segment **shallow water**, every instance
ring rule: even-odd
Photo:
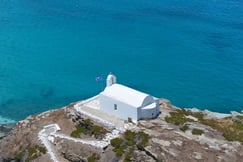
[[[206,1],[172,0],[156,1],[135,0],[113,1],[109,0],[89,1],[43,0],[37,1],[21,0],[2,0],[0,6],[0,115],[4,117],[19,120],[29,115],[53,108],[59,107],[75,101],[93,96],[104,88],[104,83],[97,83],[94,78],[101,75],[105,78],[107,74],[111,71],[117,76],[118,82],[159,97],[168,98],[178,107],[194,107],[227,113],[231,110],[241,111],[243,107],[243,44],[243,2],[238,0],[210,0]]]

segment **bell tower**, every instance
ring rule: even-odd
[[[112,86],[111,85],[116,83],[116,76],[114,75],[110,72],[108,76],[107,75],[106,83],[106,87]]]

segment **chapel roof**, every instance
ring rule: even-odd
[[[110,86],[106,87],[104,91],[100,93],[104,95],[120,101],[124,103],[126,103],[135,107],[141,107],[146,97],[151,96],[142,92],[135,90],[126,86],[119,84],[113,84]]]

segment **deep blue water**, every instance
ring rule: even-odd
[[[243,0],[209,0],[205,1],[187,0],[98,0],[89,1],[75,0],[0,0],[0,116],[16,120],[20,120],[31,114],[66,105],[71,102],[87,98],[97,94],[103,85],[95,82],[95,77],[101,75],[105,76],[111,71],[117,76],[118,82],[159,97],[168,98],[175,105],[181,107],[196,107],[220,112],[239,111],[243,110]]]

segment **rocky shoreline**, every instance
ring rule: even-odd
[[[212,161],[240,161],[243,157],[243,145],[238,141],[229,141],[225,139],[223,127],[220,126],[231,126],[236,123],[241,132],[241,125],[239,125],[242,121],[241,117],[243,114],[235,112],[231,112],[231,114],[224,114],[213,112],[206,110],[202,111],[194,108],[181,109],[172,105],[169,100],[161,99],[160,109],[161,113],[156,119],[148,120],[141,120],[135,125],[126,126],[126,129],[136,132],[141,131],[149,135],[149,143],[146,147],[140,148],[136,148],[131,156],[131,161],[163,161]],[[81,123],[89,117],[76,114],[74,107],[76,103],[73,103],[65,107],[55,110],[51,110],[34,116],[30,116],[24,120],[14,124],[0,126],[0,132],[3,132],[0,142],[0,161],[17,161],[20,159],[32,159],[28,157],[30,153],[29,151],[34,148],[38,148],[34,155],[35,159],[29,161],[52,161],[47,153],[40,153],[39,149],[44,148],[43,144],[38,138],[38,133],[42,130],[44,126],[55,123],[59,125],[61,129],[60,133],[66,136],[70,136],[71,132],[74,131],[76,125]],[[104,149],[98,149],[94,147],[58,138],[52,138],[52,147],[59,161],[88,161],[89,158],[99,157],[94,161],[123,161],[125,154],[118,158],[110,145]],[[94,136],[89,136],[84,134],[79,138],[86,140],[95,140]],[[214,125],[209,125],[212,121],[220,125],[218,127]]]
[[[4,136],[8,136],[6,135],[11,131],[15,124],[0,124],[0,138],[1,140]]]

